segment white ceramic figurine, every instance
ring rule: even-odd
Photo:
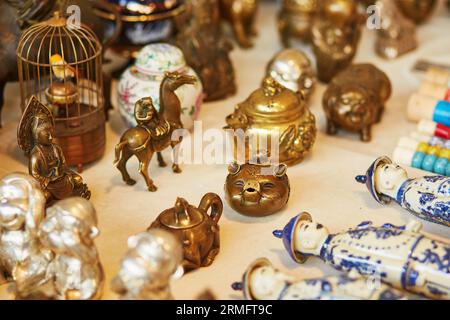
[[[250,265],[243,276],[243,281],[234,283],[231,287],[235,290],[243,290],[245,300],[405,300],[410,298],[406,294],[385,284],[379,282],[376,278],[372,279],[367,279],[359,275],[353,277],[345,275],[313,279],[298,280],[293,277],[283,273],[275,268],[267,259],[262,258],[257,260]]]
[[[378,227],[374,227],[371,222],[363,222],[355,228],[338,234],[332,234],[322,225],[313,221],[309,213],[303,213],[289,221],[283,230],[274,231],[275,236],[282,239],[285,247],[293,259],[299,263],[305,262],[308,257],[314,256],[318,257],[338,270],[348,272],[357,272],[364,276],[380,277],[381,281],[399,289],[418,294],[434,299],[450,299],[450,244],[430,238],[419,232],[422,226],[420,222],[414,220],[406,226],[399,227],[388,224]]]
[[[440,176],[441,175],[428,176],[412,179],[408,178],[407,172],[401,167],[393,162],[387,157],[379,157],[369,168],[365,176],[357,176],[356,180],[361,183],[365,183],[370,192],[377,202],[382,204],[386,204],[393,200],[399,204],[404,208],[420,218],[447,226],[450,226],[450,177]]]

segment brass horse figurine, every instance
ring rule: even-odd
[[[161,152],[170,146],[173,150],[174,156],[174,162],[171,168],[175,174],[181,172],[178,162],[178,150],[177,146],[181,143],[182,139],[176,140],[172,140],[172,134],[175,130],[184,128],[180,119],[181,111],[181,104],[179,99],[175,92],[178,88],[186,84],[193,85],[197,82],[196,78],[180,72],[167,72],[160,86],[160,109],[158,114],[154,108],[151,98],[143,98],[136,103],[135,111],[135,115],[138,125],[135,127],[127,130],[122,136],[120,142],[115,148],[115,161],[114,163],[122,175],[122,179],[129,185],[133,185],[137,182],[131,178],[127,171],[126,166],[127,161],[133,156],[137,157],[139,161],[139,172],[145,180],[149,191],[155,192],[157,188],[148,174],[148,167],[154,153],[156,152],[158,161],[160,167],[165,167],[166,164],[162,156]]]

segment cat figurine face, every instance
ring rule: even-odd
[[[226,199],[229,205],[236,211],[247,216],[261,217],[271,215],[281,210],[288,202],[290,191],[289,179],[286,173],[288,167],[283,164],[276,166],[253,164],[248,163],[241,165],[234,163],[229,166],[229,174],[226,180],[225,189]]]

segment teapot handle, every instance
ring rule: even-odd
[[[94,9],[96,9],[108,12],[113,15],[114,15],[115,29],[113,33],[109,39],[107,39],[102,43],[103,51],[106,51],[107,48],[118,39],[122,31],[123,25],[120,14],[116,8],[115,7],[115,6],[109,3],[104,0],[94,0],[93,5]]]
[[[221,199],[217,194],[213,193],[209,193],[202,197],[199,207],[200,210],[204,210],[206,213],[211,207],[211,212],[210,216],[216,224],[217,224],[222,214],[223,210],[223,204]]]

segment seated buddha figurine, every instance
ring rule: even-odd
[[[19,125],[18,136],[18,142],[19,146],[29,157],[29,173],[39,182],[47,200],[47,205],[55,201],[74,196],[78,196],[89,199],[91,194],[87,186],[79,175],[67,167],[64,155],[61,148],[53,142],[54,119],[49,109],[33,96],[24,112]]]

